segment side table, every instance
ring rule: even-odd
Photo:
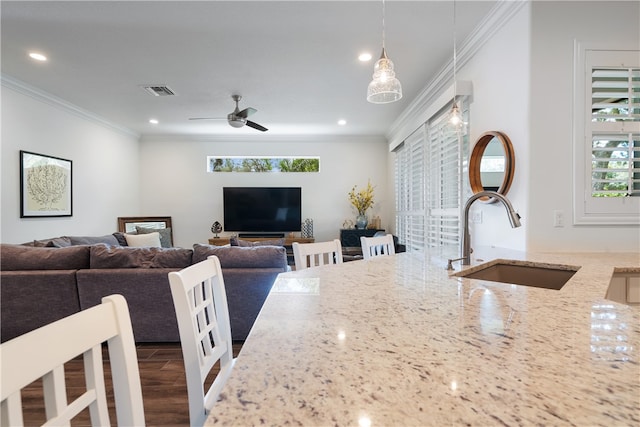
[[[383,229],[340,229],[340,239],[342,247],[354,247],[361,248],[360,236],[370,237],[374,236],[378,232],[382,231],[382,232],[386,231]]]

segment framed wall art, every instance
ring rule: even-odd
[[[72,161],[61,158],[20,150],[20,187],[21,209],[20,218],[39,217],[57,217],[72,216]]]

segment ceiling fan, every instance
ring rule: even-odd
[[[261,125],[246,119],[248,116],[253,114],[257,112],[257,110],[253,108],[249,107],[243,110],[240,110],[238,104],[243,97],[239,95],[232,95],[232,99],[235,101],[236,105],[235,110],[227,115],[226,119],[231,126],[236,128],[240,128],[246,125],[253,128],[263,132],[268,130],[267,128]],[[188,120],[221,120],[221,118],[191,118]]]

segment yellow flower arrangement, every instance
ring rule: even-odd
[[[357,209],[359,215],[364,215],[369,208],[373,206],[374,200],[373,187],[369,181],[367,187],[359,191],[355,191],[357,186],[355,184],[348,194],[350,203]]]

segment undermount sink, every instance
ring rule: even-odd
[[[541,263],[535,263],[512,260],[496,260],[452,274],[451,276],[490,281],[510,284],[514,284],[549,289],[560,290],[577,271],[580,267],[565,265]]]
[[[640,305],[640,271],[626,271],[620,272],[615,269],[611,279],[610,284],[605,297],[606,299],[625,304],[636,306]]]

